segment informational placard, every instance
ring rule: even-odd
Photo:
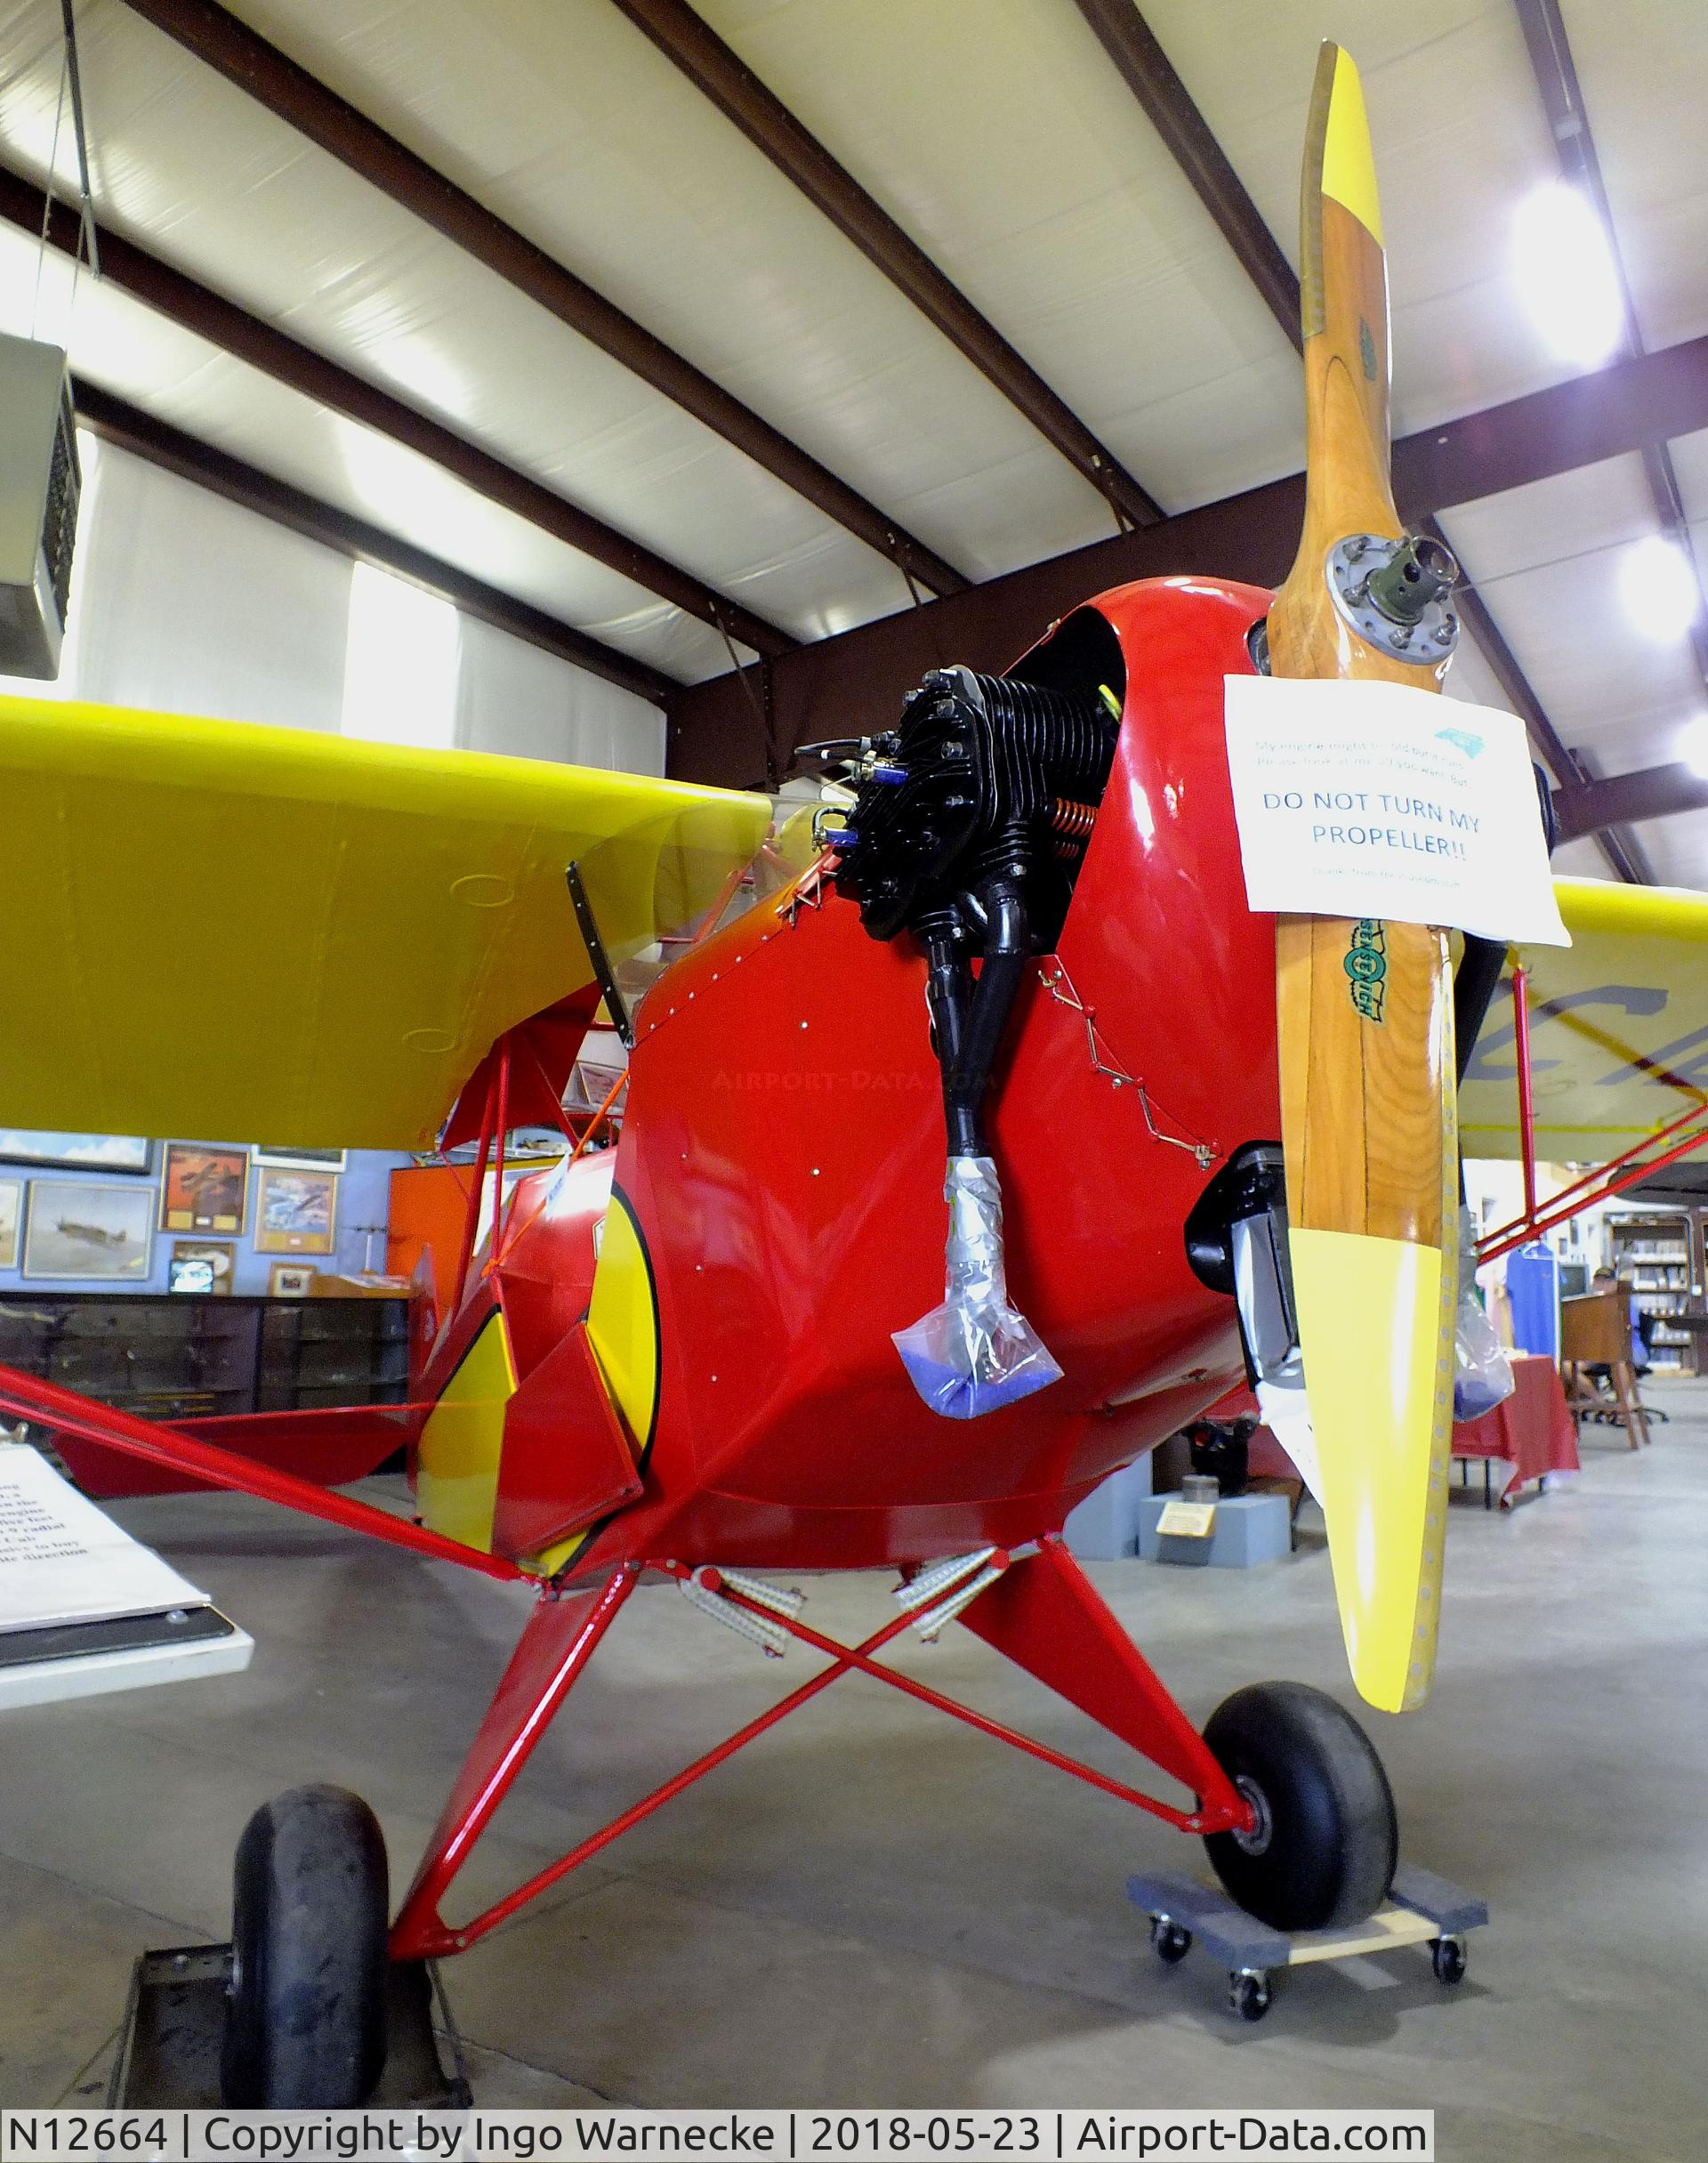
[[[1226,680],[1227,747],[1248,903],[1252,910],[1430,924],[1514,943],[1570,945],[1554,896],[1534,774],[1523,724],[1513,715],[1398,683],[1237,676]]]
[[[1213,1536],[1216,1505],[1213,1503],[1200,1504],[1172,1500],[1166,1503],[1158,1516],[1157,1531],[1164,1536],[1204,1538]]]
[[[0,1443],[0,1633],[205,1605],[209,1598],[158,1556],[137,1542],[59,1474],[36,1449],[20,1443]]]

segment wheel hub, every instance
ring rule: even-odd
[[[1238,1847],[1248,1855],[1259,1856],[1266,1852],[1270,1845],[1274,1829],[1273,1817],[1263,1790],[1248,1774],[1235,1775],[1234,1787],[1252,1812],[1252,1822],[1247,1829],[1234,1828],[1232,1836]]]

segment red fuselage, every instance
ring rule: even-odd
[[[1279,1133],[1272,920],[1246,909],[1224,746],[1223,678],[1253,672],[1245,636],[1270,600],[1257,588],[1175,578],[1119,588],[1092,604],[1119,635],[1128,677],[1116,762],[1056,952],[1029,968],[987,1108],[991,1147],[1003,1182],[1010,1290],[1064,1371],[1049,1389],[969,1423],[938,1416],[915,1394],[890,1339],[942,1297],[945,1140],[938,1069],[928,1037],[923,957],[911,939],[872,940],[854,903],[827,886],[815,903],[763,903],[673,964],[640,1007],[621,1145],[519,1201],[495,1287],[476,1291],[476,1307],[502,1296],[522,1382],[585,1311],[598,1222],[613,1179],[640,1226],[657,1291],[660,1375],[654,1433],[644,1437],[644,1492],[583,1547],[573,1575],[598,1574],[620,1556],[666,1554],[764,1567],[866,1567],[1026,1540],[1054,1527],[1100,1481],[1216,1400],[1242,1372],[1233,1303],[1191,1273],[1181,1232],[1190,1206],[1234,1150]],[[474,1311],[447,1331],[435,1368],[466,1342]],[[565,1403],[566,1453],[573,1453],[578,1408]],[[1097,1062],[1084,1015],[1067,993],[1096,1014]],[[1209,1165],[1179,1142],[1209,1144]]]

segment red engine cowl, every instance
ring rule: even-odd
[[[970,1424],[941,1419],[915,1396],[890,1339],[942,1297],[944,1140],[938,1072],[928,1038],[922,957],[909,937],[878,944],[834,890],[794,910],[762,906],[675,964],[641,1006],[616,1180],[641,1224],[657,1285],[662,1360],[659,1410],[645,1498],[597,1542],[598,1552],[681,1549],[743,1562],[874,1564],[1027,1538],[1054,1525],[1100,1480],[1217,1398],[1241,1372],[1233,1304],[1191,1273],[1180,1229],[1194,1199],[1235,1148],[1278,1134],[1272,920],[1246,910],[1223,740],[1223,678],[1253,670],[1245,637],[1270,599],[1258,588],[1176,578],[1120,588],[1092,604],[1116,631],[1127,667],[1122,738],[1057,953],[1029,968],[993,1089],[988,1129],[1003,1184],[1011,1292],[1065,1371],[1059,1384]]]

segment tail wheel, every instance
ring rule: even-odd
[[[1361,1726],[1332,1699],[1304,1684],[1278,1683],[1251,1685],[1235,1693],[1216,1710],[1204,1730],[1204,1740],[1254,1814],[1250,1830],[1206,1836],[1206,1852],[1224,1886],[1243,1909],[1272,1927],[1291,1932],[1344,1925],[1368,1918],[1387,1897],[1398,1860],[1398,1827],[1393,1796],[1382,1764]]]
[[[359,1796],[341,1788],[316,1784],[294,1789],[261,1807],[246,1825],[237,1850],[234,1872],[233,1973],[222,2066],[222,2097],[229,2105],[254,2108],[342,2108],[364,2103],[378,2080],[385,2061],[388,1886],[384,1843],[373,1812]]]

